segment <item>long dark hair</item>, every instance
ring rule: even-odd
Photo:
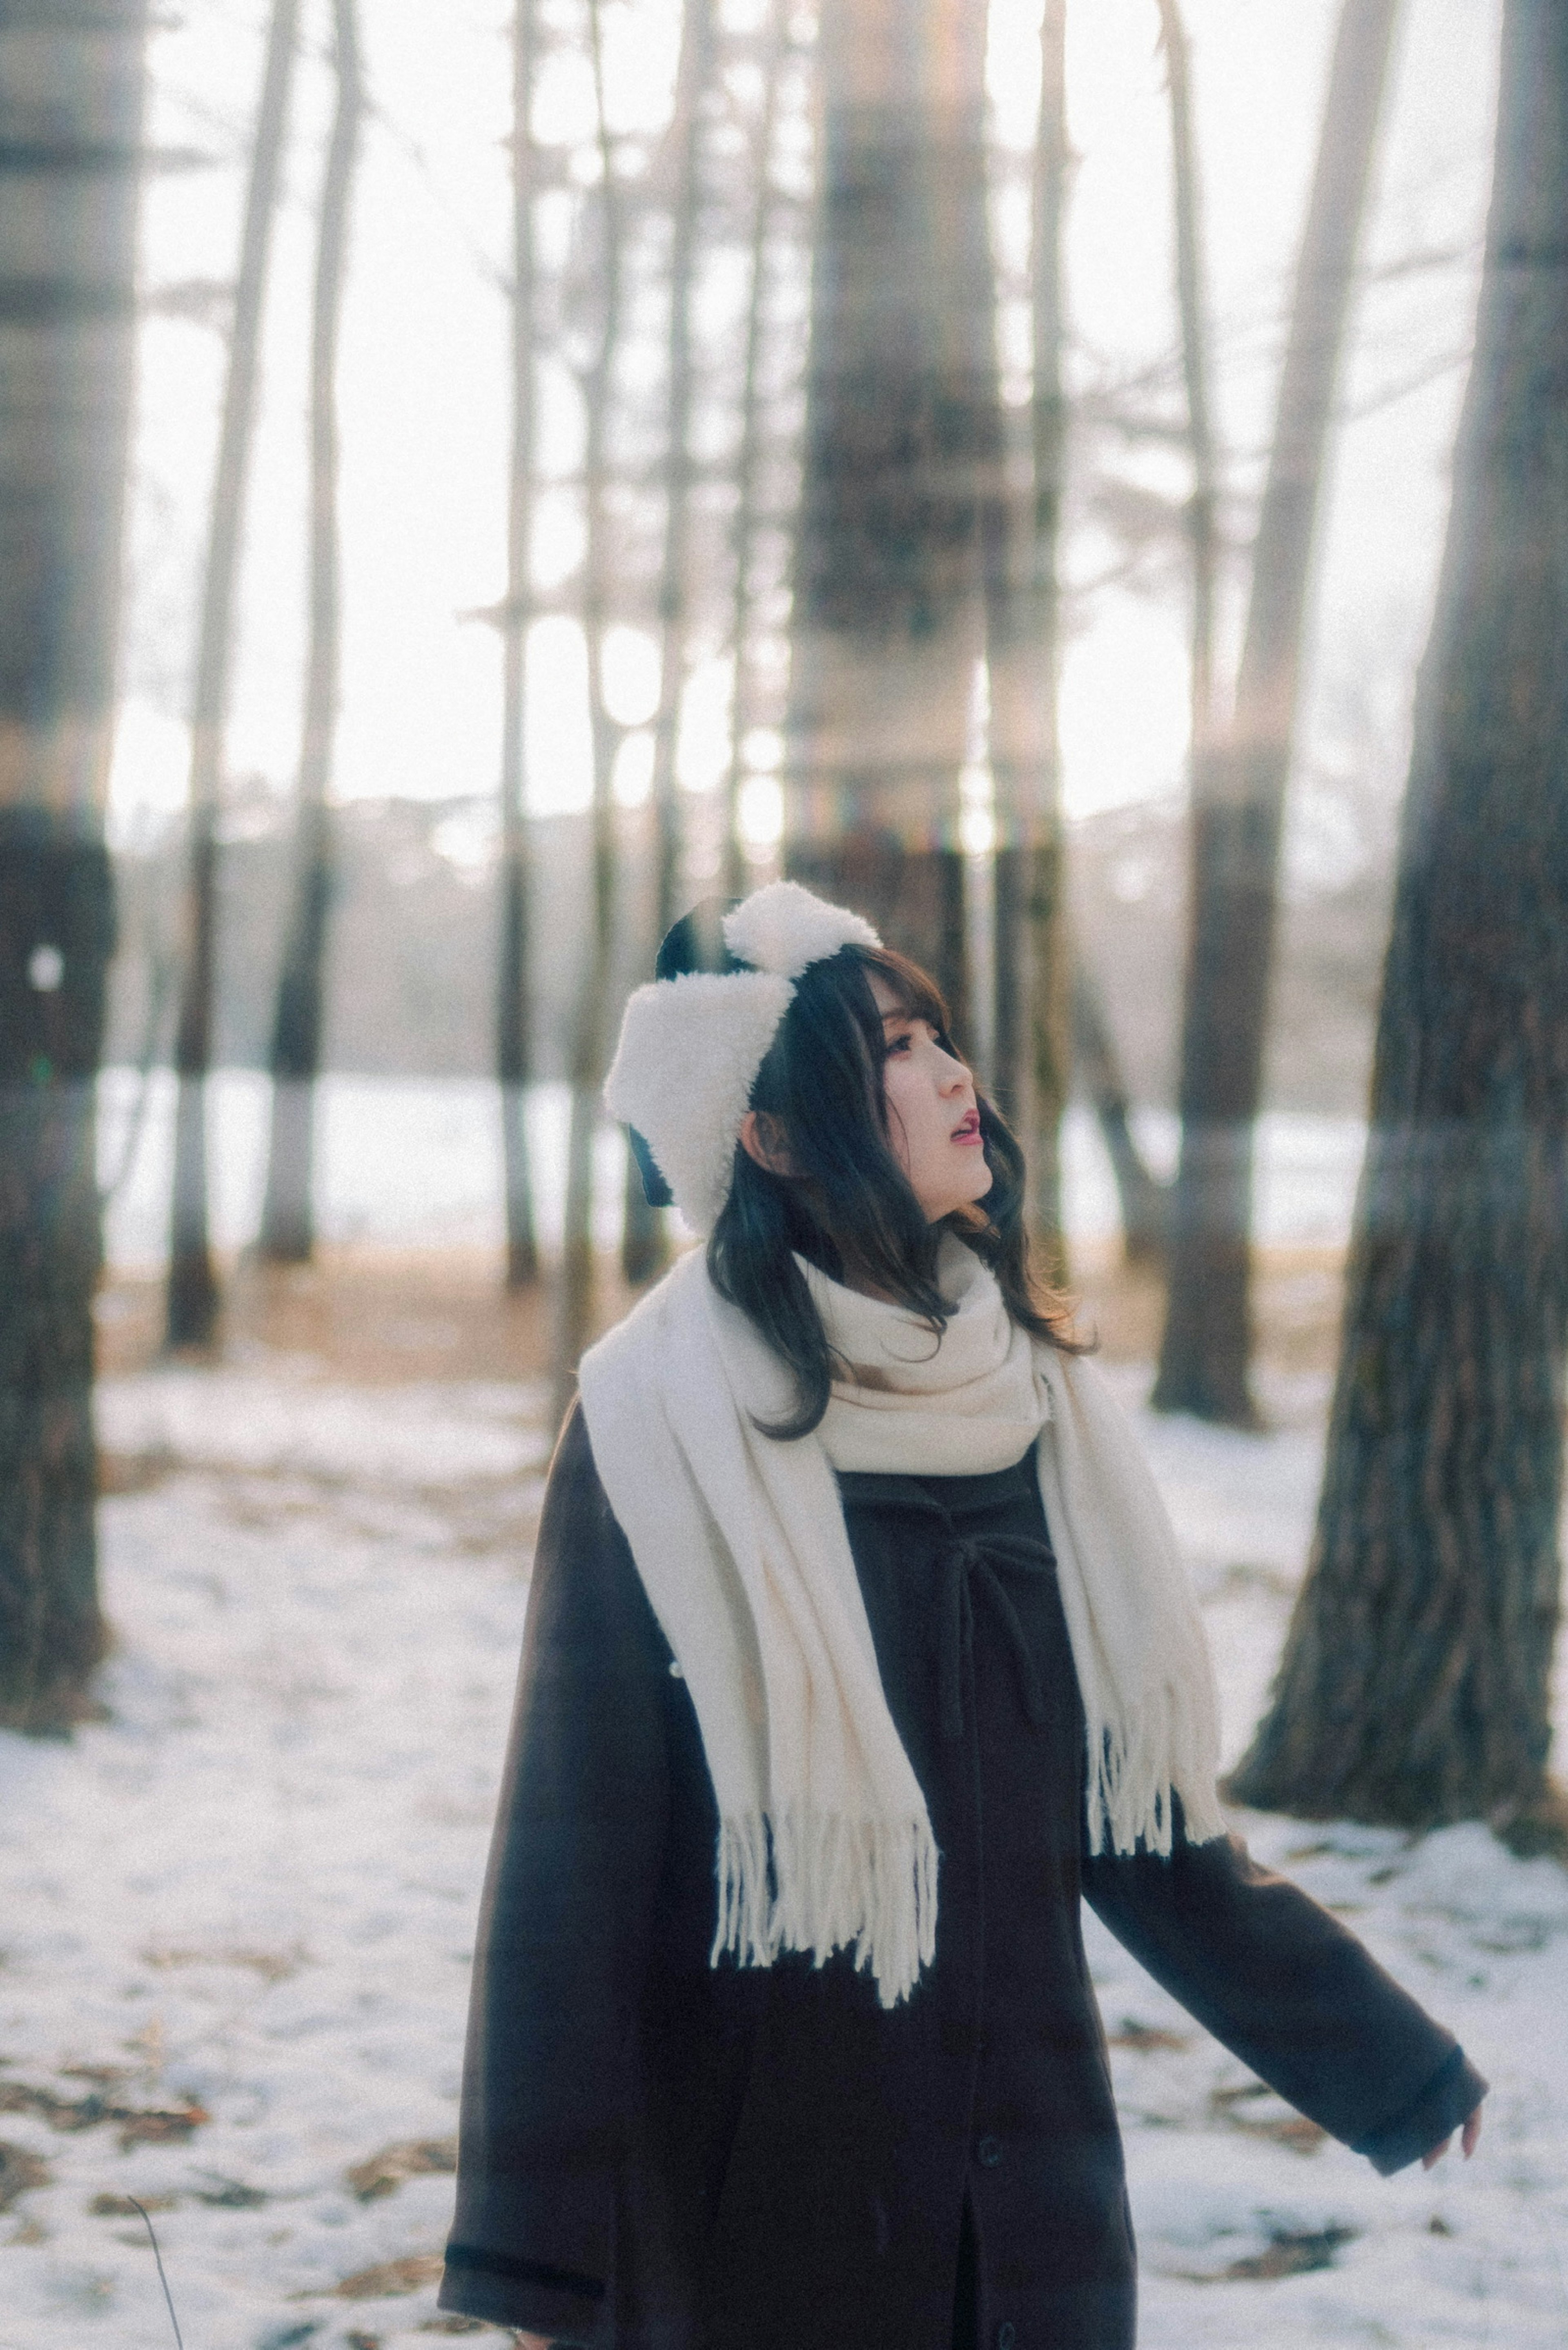
[[[950,1231],[992,1268],[1012,1320],[1052,1344],[1075,1352],[1067,1302],[1043,1288],[1031,1268],[1022,1148],[993,1105],[976,1088],[983,1148],[993,1182],[982,1201],[929,1223],[890,1143],[883,1077],[886,1053],[883,1023],[869,981],[881,976],[910,1018],[929,1022],[944,1050],[955,1055],[946,1005],[930,977],[911,961],[888,949],[849,945],[807,966],[753,1084],[750,1106],[782,1136],[793,1172],[785,1178],[761,1166],[737,1142],[731,1191],[708,1243],[708,1266],[716,1289],[742,1310],[794,1375],[800,1397],[797,1415],[763,1431],[783,1440],[801,1438],[819,1426],[829,1399],[835,1360],[795,1253],[839,1281],[847,1271],[920,1316],[939,1341],[951,1313],[936,1282],[941,1239]]]

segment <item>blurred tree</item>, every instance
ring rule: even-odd
[[[688,675],[692,475],[693,313],[700,214],[701,140],[714,49],[711,0],[685,0],[673,120],[665,142],[671,213],[664,459],[664,512],[658,591],[659,697],[654,721],[651,797],[655,826],[653,932],[660,941],[678,916],[681,843],[676,766],[682,696]],[[649,1206],[635,1160],[628,1159],[621,1264],[628,1282],[645,1282],[662,1270],[670,1253],[663,1211]]]
[[[1002,444],[987,210],[984,68],[987,13],[981,0],[834,0],[819,26],[819,185],[812,286],[804,472],[796,539],[792,675],[787,730],[785,868],[803,882],[867,910],[888,940],[930,966],[948,995],[961,1035],[967,1027],[965,930],[958,785],[983,636],[986,516],[1002,494]]]
[[[595,1255],[592,1224],[594,1139],[599,1118],[613,985],[618,861],[611,777],[618,734],[607,705],[605,656],[612,582],[608,447],[611,404],[623,323],[626,201],[618,178],[616,146],[606,110],[601,0],[587,0],[589,44],[597,130],[597,244],[599,314],[592,357],[584,380],[586,437],[583,471],[586,538],[580,608],[587,653],[593,770],[587,961],[573,1020],[570,1058],[571,1096],[562,1247],[553,1348],[553,1411],[558,1426],[573,1399],[576,1363],[590,1336],[595,1301]]]
[[[1368,1153],[1356,1211],[1345,1328],[1314,1551],[1270,1711],[1231,1785],[1240,1801],[1301,1814],[1416,1825],[1485,1817],[1522,1844],[1565,1843],[1563,1806],[1547,1782],[1552,1659],[1559,1607],[1568,1255],[1568,15],[1557,0],[1505,0],[1494,181],[1474,361],[1456,457],[1454,498],[1434,627],[1421,676],[1373,1083]]]
[[[783,63],[787,40],[785,0],[769,0],[762,68],[763,99],[753,136],[751,200],[746,226],[747,300],[739,400],[732,542],[732,580],[730,623],[733,679],[730,754],[725,778],[724,889],[731,897],[743,896],[752,883],[741,830],[741,800],[746,754],[757,697],[753,571],[761,501],[763,325],[769,270],[769,244],[779,211],[773,168]]]
[[[202,598],[192,710],[183,980],[175,1048],[178,1085],[165,1333],[170,1346],[206,1346],[213,1337],[220,1299],[210,1249],[205,1126],[205,1083],[211,1064],[215,979],[217,822],[234,639],[233,622],[245,489],[255,409],[263,306],[297,40],[299,0],[273,0],[244,216]]]
[[[268,1162],[259,1244],[262,1256],[276,1263],[306,1263],[314,1253],[314,1107],[320,1061],[327,921],[337,873],[328,794],[339,702],[340,616],[337,362],[354,166],[363,102],[355,0],[333,0],[336,102],[318,216],[311,359],[308,630],[291,903],[275,1003],[269,1065],[273,1086]]]
[[[524,1104],[533,1072],[534,1000],[530,975],[532,875],[526,815],[524,702],[536,463],[535,181],[536,160],[531,125],[537,37],[535,0],[517,0],[513,25],[512,192],[513,205],[513,280],[510,291],[512,421],[507,513],[507,597],[503,619],[503,730],[500,787],[501,816],[500,930],[495,1017],[496,1070],[501,1096],[508,1287],[516,1291],[538,1279],[538,1257]]]
[[[1007,494],[988,509],[986,650],[989,680],[989,746],[994,805],[992,1080],[999,1102],[1027,1147],[1034,1226],[1059,1244],[1061,1213],[1058,1134],[1070,1072],[1069,994],[1057,722],[1059,609],[1057,559],[1064,473],[1066,410],[1062,374],[1064,330],[1063,251],[1068,151],[1065,104],[1065,0],[1046,0],[1041,25],[1042,87],[1031,190],[1032,390],[1023,419],[1028,445],[1008,451]],[[1014,437],[1000,407],[997,411],[1003,448]]]
[[[1189,671],[1191,760],[1197,764],[1208,739],[1212,715],[1214,608],[1217,567],[1216,459],[1209,396],[1209,307],[1205,287],[1200,187],[1192,107],[1189,43],[1179,0],[1157,0],[1167,72],[1172,152],[1175,282],[1192,484],[1185,512],[1193,591]],[[1093,1102],[1116,1180],[1127,1259],[1132,1263],[1164,1264],[1168,1213],[1168,1190],[1151,1174],[1132,1129],[1129,1101],[1104,1001],[1090,963],[1080,949],[1075,962],[1072,1013],[1075,1071]]]
[[[1168,1194],[1167,1187],[1151,1174],[1132,1130],[1130,1099],[1098,987],[1086,960],[1079,954],[1074,963],[1072,1013],[1075,1069],[1092,1102],[1116,1185],[1126,1259],[1131,1263],[1163,1264]]]
[[[1189,43],[1179,0],[1157,0],[1167,69],[1172,156],[1175,279],[1192,479],[1187,512],[1192,588],[1190,685],[1192,755],[1195,764],[1203,757],[1211,727],[1213,697],[1213,639],[1218,547],[1217,526],[1218,466],[1209,388],[1210,307],[1206,285],[1200,180],[1193,114]]]
[[[67,0],[0,12],[0,1724],[37,1731],[62,1730],[87,1709],[86,1683],[106,1646],[95,1572],[91,1300],[101,1265],[94,1103],[113,929],[111,879],[103,837],[132,377],[135,241],[147,15],[141,0],[99,0],[89,12]]]
[[[1290,336],[1279,390],[1273,441],[1252,557],[1250,605],[1231,720],[1198,746],[1193,767],[1189,933],[1180,1072],[1181,1149],[1169,1222],[1169,1298],[1154,1404],[1242,1427],[1256,1421],[1248,1382],[1252,1131],[1260,1103],[1282,810],[1300,685],[1311,560],[1329,425],[1398,0],[1343,0],[1309,207],[1297,265]]]

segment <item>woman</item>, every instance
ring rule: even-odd
[[[1019,1149],[953,1049],[936,990],[857,917],[778,883],[712,923],[690,916],[666,941],[656,982],[632,997],[607,1093],[654,1179],[708,1237],[588,1356],[553,1466],[536,1556],[517,1711],[482,1917],[444,2306],[522,2330],[521,2341],[676,2350],[1122,2350],[1134,2337],[1134,2253],[1106,2054],[1079,1936],[1079,1895],[1193,2014],[1284,2096],[1386,2172],[1476,2135],[1484,2085],[1456,2045],[1330,1916],[1226,1836],[1213,1788],[1218,1713],[1202,1635],[1161,1506],[1127,1425],[1028,1274]]]

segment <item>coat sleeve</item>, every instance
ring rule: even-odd
[[[579,1408],[569,1417],[552,1465],[535,1554],[518,1690],[477,1934],[462,2100],[456,2211],[439,2300],[442,2308],[560,2340],[593,2343],[609,2309],[616,2177],[623,2137],[620,2062],[637,2012],[663,1853],[669,1798],[666,1707],[670,1653],[599,1482]]]
[[[1290,1881],[1258,1866],[1234,1836],[1192,1845],[1179,1832],[1171,1856],[1085,1856],[1083,1889],[1097,1914],[1143,1966],[1218,2039],[1297,2109],[1389,2175],[1430,2150],[1469,2116],[1488,2089],[1450,2033],[1428,2016],[1336,1918]]]

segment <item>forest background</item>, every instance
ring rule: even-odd
[[[501,662],[495,632],[464,617],[498,600],[505,575],[509,86],[499,21],[383,4],[371,21],[377,114],[363,146],[341,356],[344,681],[334,793],[351,804],[347,920],[371,926],[342,961],[327,1014],[330,1065],[383,1071],[487,1070],[492,979],[479,904],[494,874]],[[1317,923],[1292,923],[1281,968],[1291,1044],[1270,1057],[1271,1099],[1360,1113],[1408,724],[1410,681],[1430,611],[1489,190],[1496,36],[1470,9],[1417,5],[1401,29],[1335,435],[1286,848],[1289,900],[1342,903],[1336,966],[1316,967]],[[1078,826],[1101,970],[1114,986],[1154,917],[1147,960],[1117,994],[1117,1030],[1137,1101],[1171,1100],[1183,853],[1178,831],[1189,733],[1189,601],[1179,536],[1159,515],[1186,494],[1172,270],[1169,130],[1157,11],[1118,4],[1068,16],[1068,91],[1075,162],[1066,232],[1073,388],[1081,410],[1064,559],[1070,592],[1060,688],[1064,805]],[[223,113],[227,168],[153,181],[143,209],[143,271],[161,305],[144,324],[121,695],[109,810],[129,893],[109,1058],[140,1057],[149,964],[179,940],[171,899],[189,762],[189,676],[223,368],[222,338],[192,307],[232,270],[261,31],[259,14],[202,9],[154,40],[155,136],[188,144],[205,107]],[[220,1060],[263,1065],[297,743],[306,494],[304,435],[316,159],[330,91],[306,76],[272,272],[228,741],[234,913],[226,922]],[[1210,0],[1189,12],[1231,548],[1244,553],[1260,490],[1334,11]],[[527,764],[528,807],[538,819],[584,814],[592,784],[585,685],[541,619]],[[672,13],[612,9],[610,99],[651,140],[673,98]],[[992,9],[993,135],[1017,164],[1033,144],[1038,87],[1036,8]],[[578,60],[541,94],[535,120],[568,152],[591,121]],[[691,718],[691,780],[710,780],[725,757],[723,680]],[[548,376],[540,460],[547,476],[570,471],[573,419]],[[634,613],[617,649],[635,712],[655,655],[646,616]],[[1231,666],[1244,608],[1244,564],[1221,567],[1220,665]],[[566,977],[553,937],[541,1046],[557,1075]],[[571,556],[560,496],[539,527],[555,567]],[[1103,411],[1138,396],[1148,430],[1136,436]],[[763,844],[779,817],[764,792],[753,808]],[[1340,1019],[1350,972],[1360,1044]],[[778,752],[759,728],[753,774]],[[1312,1006],[1294,1020],[1296,973]]]

